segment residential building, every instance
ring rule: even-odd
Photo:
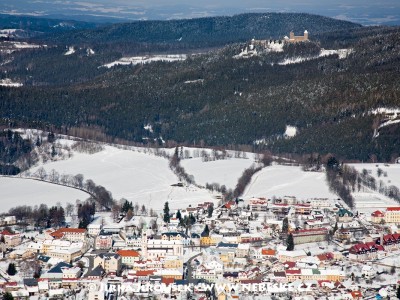
[[[102,253],[95,257],[94,262],[94,266],[96,266],[101,265],[107,274],[108,273],[117,273],[120,271],[122,262],[121,257],[121,256],[115,253]]]
[[[307,243],[312,243],[316,242],[325,241],[327,238],[328,233],[328,229],[326,228],[318,228],[316,229],[307,229],[292,231],[291,233],[293,237],[294,243],[296,245]]]
[[[117,254],[121,256],[121,263],[124,265],[133,266],[135,262],[140,260],[140,253],[136,251],[132,250],[121,250],[117,251]]]

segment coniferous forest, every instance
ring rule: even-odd
[[[389,115],[372,113],[379,108],[399,108],[400,31],[399,27],[362,27],[357,24],[306,14],[247,14],[237,16],[174,21],[137,22],[99,27],[92,24],[83,24],[81,29],[58,32],[44,30],[30,39],[10,38],[0,42],[3,50],[15,41],[32,43],[41,46],[36,48],[0,52],[0,80],[8,78],[24,85],[20,87],[0,87],[0,117],[2,127],[31,127],[106,141],[125,141],[162,146],[163,142],[202,146],[223,146],[248,145],[257,150],[296,154],[319,153],[323,155],[330,153],[341,159],[366,161],[371,160],[389,161],[400,155],[400,123],[393,122],[386,127]],[[285,44],[282,52],[265,51],[257,46],[258,54],[247,58],[236,56],[248,46],[251,38],[266,39],[269,43],[278,44],[292,30],[301,35],[305,29],[310,30],[310,42]],[[186,54],[188,59],[181,61],[107,67],[102,66],[126,56],[148,56],[157,54]],[[329,55],[318,56],[324,50],[346,49],[348,55],[344,58],[333,52]],[[288,125],[297,127],[297,134],[291,138],[285,138],[284,133]],[[70,55],[64,55],[71,46],[75,51]],[[281,64],[301,58],[297,63]]]

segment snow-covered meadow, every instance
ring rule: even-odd
[[[266,167],[254,175],[250,183],[246,189],[243,195],[244,198],[256,197],[289,196],[295,196],[299,198],[324,198],[337,199],[338,197],[330,191],[325,179],[325,173],[321,172],[303,172],[300,167],[292,166],[272,165],[274,166]]]
[[[378,186],[381,180],[386,187],[393,186],[400,188],[400,164],[367,163],[360,163],[358,164],[350,164],[350,166],[354,167],[359,173],[363,173],[363,170],[366,170],[370,176],[371,176],[375,179]],[[399,203],[392,199],[376,191],[372,191],[365,188],[363,191],[354,193],[352,194],[355,200],[355,209],[361,212],[370,213],[377,210],[384,210],[388,207],[393,206],[399,206]]]
[[[201,158],[185,159],[181,161],[181,164],[185,169],[187,173],[194,176],[196,183],[204,186],[207,183],[217,183],[221,185],[224,185],[228,188],[234,189],[238,181],[244,170],[250,167],[255,163],[253,154],[248,154],[246,158],[232,158],[203,162]]]
[[[34,207],[35,205],[39,205],[43,203],[48,205],[49,207],[58,203],[64,205],[69,202],[74,204],[77,199],[84,200],[90,196],[87,193],[71,188],[30,179],[0,177],[0,198],[1,202],[0,209],[0,213],[7,212],[13,207],[26,205]]]
[[[172,208],[185,208],[189,205],[195,205],[207,201],[217,201],[215,197],[218,194],[212,194],[207,190],[198,188],[192,185],[183,187],[175,187],[171,185],[178,183],[180,179],[169,169],[169,162],[167,159],[150,154],[146,154],[143,149],[136,148],[136,151],[128,150],[124,150],[111,146],[105,146],[104,150],[94,154],[74,153],[72,157],[66,160],[50,162],[36,167],[29,171],[34,174],[41,166],[49,173],[53,169],[62,174],[72,174],[70,175],[82,174],[85,180],[90,179],[94,181],[97,185],[101,185],[111,192],[114,198],[118,200],[124,198],[135,203],[143,204],[148,208],[152,208],[156,210],[161,210],[167,200]]]

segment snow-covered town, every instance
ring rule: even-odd
[[[178,176],[179,182],[172,184],[169,190],[151,202],[135,194],[128,199],[122,198],[110,206],[99,202],[99,186],[80,174],[73,176],[58,175],[52,166],[61,172],[60,164],[67,169],[85,162],[88,170],[98,167],[98,163],[91,165],[90,160],[103,162],[103,167],[107,168],[106,159],[99,160],[98,155],[105,155],[111,164],[134,158],[136,168],[128,171],[142,173],[145,167],[152,167],[152,159],[167,160],[135,148],[122,150],[115,146],[102,146],[91,154],[79,153],[76,148],[65,157],[55,156],[47,162],[42,153],[39,164],[18,177],[1,177],[1,185],[9,184],[13,179],[29,189],[30,185],[43,184],[49,189],[39,187],[44,200],[48,191],[51,197],[58,197],[59,202],[48,208],[32,195],[35,207],[18,206],[18,193],[1,195],[15,203],[13,207],[0,218],[1,236],[0,288],[5,298],[28,299],[240,299],[397,299],[400,245],[400,204],[370,189],[368,184],[377,168],[377,177],[385,178],[387,184],[395,180],[400,164],[367,164],[356,166],[363,174],[358,188],[352,192],[356,203],[352,208],[328,188],[325,181],[325,168],[300,167],[274,159],[268,166],[261,167],[237,198],[217,185],[206,182],[223,181],[227,183],[227,190],[234,185],[241,172],[260,164],[261,158],[254,153],[225,152],[184,148],[168,149],[170,163],[177,157],[182,157],[178,162],[193,174],[198,182],[208,187],[207,193],[191,177],[185,181],[182,174]],[[65,149],[77,142],[60,139],[58,153],[65,153]],[[169,176],[171,182],[177,180],[170,164],[167,174],[157,173],[163,180]],[[111,178],[122,172],[126,178],[131,178],[121,166],[107,175]],[[85,201],[67,202],[72,197],[88,196],[85,192],[92,196]],[[108,186],[124,189],[120,182],[116,185],[111,179]],[[57,177],[57,187],[66,189],[51,191]],[[150,186],[145,193],[159,193],[156,187],[150,192]],[[138,180],[147,181],[144,175]],[[163,196],[167,200],[159,203]]]

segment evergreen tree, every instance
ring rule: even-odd
[[[282,225],[282,232],[283,234],[287,234],[289,229],[289,224],[288,219],[286,216],[283,220]]]
[[[179,219],[180,223],[182,219],[182,216],[180,210],[178,210],[176,214],[176,218]]]
[[[56,151],[54,145],[52,145],[51,150],[51,156],[54,157],[56,156]]]
[[[214,209],[213,204],[211,204],[207,207],[208,217],[211,218],[212,217],[213,211]]]
[[[10,292],[6,292],[3,296],[3,300],[14,300],[14,298]]]
[[[168,202],[165,202],[164,208],[163,212],[164,210],[164,215],[163,219],[165,223],[170,223],[170,213],[169,206]]]
[[[8,266],[7,270],[7,274],[11,276],[15,275],[17,273],[16,268],[14,263],[10,263]]]
[[[289,251],[293,251],[294,249],[294,244],[293,235],[291,234],[289,234],[287,238],[286,245],[287,245],[287,249],[285,250]]]

